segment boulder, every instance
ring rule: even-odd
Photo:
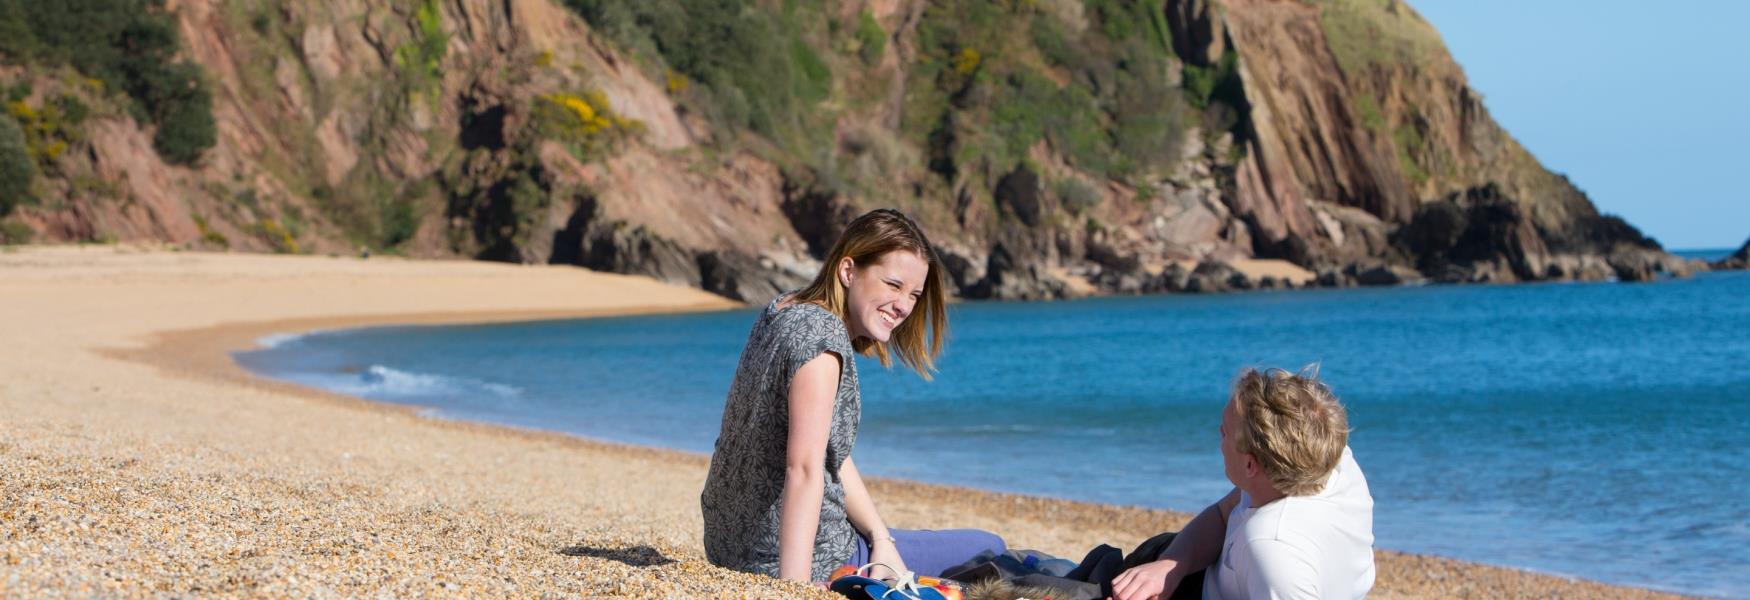
[[[1255,287],[1251,279],[1228,263],[1217,260],[1206,260],[1199,263],[1189,276],[1183,289],[1188,292],[1209,293],[1251,289]]]
[[[1420,283],[1424,281],[1419,272],[1403,266],[1384,263],[1373,263],[1367,265],[1355,264],[1350,265],[1346,270],[1356,283],[1363,286],[1388,286]]]

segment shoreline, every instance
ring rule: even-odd
[[[710,455],[672,448],[601,439],[574,433],[473,420],[423,416],[424,406],[367,399],[252,373],[232,359],[234,353],[259,348],[259,339],[276,334],[299,336],[320,332],[391,326],[505,324],[552,320],[704,312],[717,309],[699,310],[534,314],[501,313],[471,314],[413,314],[404,319],[314,319],[307,328],[302,321],[228,324],[199,330],[167,332],[149,348],[118,356],[193,376],[234,378],[241,383],[274,387],[359,409],[389,411],[418,418],[441,426],[576,445],[594,450],[640,456],[703,468],[708,467]],[[940,503],[957,496],[968,497],[974,505],[1006,505],[1011,509],[1063,515],[1071,522],[1058,524],[1076,529],[1117,526],[1124,529],[1165,531],[1177,529],[1196,514],[1171,509],[1115,504],[887,477],[866,477],[876,498],[896,497]],[[1595,583],[1602,586],[1620,586],[1569,575],[1513,566],[1376,548],[1378,563],[1408,561],[1424,568],[1440,568],[1428,563],[1455,563],[1454,568],[1476,567],[1505,570],[1576,583]],[[225,364],[210,368],[192,367],[181,361],[164,361],[148,350],[165,350],[168,354],[209,355],[219,351]],[[1629,590],[1677,595],[1681,592],[1622,586]],[[1056,557],[1078,560],[1080,551],[1069,549]]]
[[[419,417],[419,407],[366,400],[253,375],[231,357],[269,334],[386,325],[501,322],[734,308],[725,301],[703,304],[672,300],[666,304],[469,310],[482,303],[452,302],[462,310],[306,314],[240,321],[219,315],[189,328],[172,317],[136,327],[137,335],[91,330],[38,360],[94,355],[101,364],[70,365],[64,376],[88,367],[123,372],[128,364],[148,368],[119,378],[131,397],[110,402],[103,388],[116,380],[92,381],[89,393],[66,377],[27,378],[0,402],[0,408],[33,408],[4,423],[0,462],[8,473],[0,527],[0,595],[107,591],[256,594],[379,593],[650,595],[723,596],[814,594],[793,585],[710,567],[698,547],[697,494],[707,456],[480,422]],[[889,521],[903,528],[982,527],[1004,535],[1014,547],[1038,549],[1074,560],[1099,542],[1127,547],[1159,531],[1178,528],[1189,514],[871,477],[871,487]],[[1379,551],[1377,597],[1585,595],[1595,597],[1652,597],[1657,592],[1443,558]],[[76,265],[50,265],[61,272],[30,273],[23,285],[45,284],[94,305],[119,306],[83,297],[96,278]],[[266,537],[238,533],[202,536],[241,523],[274,532]],[[198,304],[203,288],[194,285],[168,297]],[[22,328],[40,337],[56,332],[58,322]],[[73,534],[44,534],[39,523],[57,523]],[[179,575],[182,565],[203,565],[206,576]],[[119,558],[110,546],[124,547],[136,556]],[[39,340],[14,342],[16,355]],[[388,550],[383,539],[404,541]]]

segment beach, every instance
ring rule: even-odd
[[[370,402],[251,376],[229,358],[265,336],[377,324],[482,322],[729,309],[740,305],[690,288],[573,268],[472,262],[198,253],[110,246],[10,249],[0,258],[0,556],[0,595],[11,597],[78,595],[716,597],[837,597],[797,585],[712,567],[702,557],[698,500],[708,458],[702,455],[597,442],[560,434],[430,418],[408,407]],[[1099,543],[1129,548],[1154,533],[1178,528],[1190,515],[877,479],[871,491],[890,526],[906,528],[977,527],[1000,533],[1015,548],[1033,548],[1074,560]],[[1379,551],[1376,597],[1650,597],[1652,592],[1437,558]]]

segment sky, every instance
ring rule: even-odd
[[[1750,232],[1750,130],[1750,0],[1668,0],[1661,2],[1614,0],[1410,0],[1410,4],[1435,27],[1494,117],[1550,170],[1567,175],[1603,212],[1620,215],[1669,249],[1738,248]]]

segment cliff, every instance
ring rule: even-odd
[[[1549,172],[1493,121],[1427,23],[1398,1],[1176,0],[1145,6],[1107,0],[939,3],[893,0],[746,4],[746,10],[709,9],[695,0],[422,0],[317,0],[252,4],[184,0],[170,2],[184,56],[204,69],[217,141],[190,165],[167,161],[154,148],[155,125],[73,67],[0,57],[0,81],[16,92],[14,120],[76,100],[90,115],[54,130],[35,120],[33,201],[17,202],[0,235],[10,241],[155,240],[194,248],[323,253],[370,251],[563,264],[654,276],[753,301],[804,282],[841,226],[868,207],[895,206],[921,220],[944,255],[961,296],[1020,298],[1316,284],[1617,278],[1639,280],[1688,269],[1624,221],[1600,213],[1567,178]],[[1283,277],[1249,277],[1259,260],[1281,260]],[[44,140],[66,145],[52,157],[37,151]]]
[[[1712,268],[1723,270],[1739,270],[1750,269],[1750,240],[1748,240],[1736,252],[1731,255],[1712,264]]]

